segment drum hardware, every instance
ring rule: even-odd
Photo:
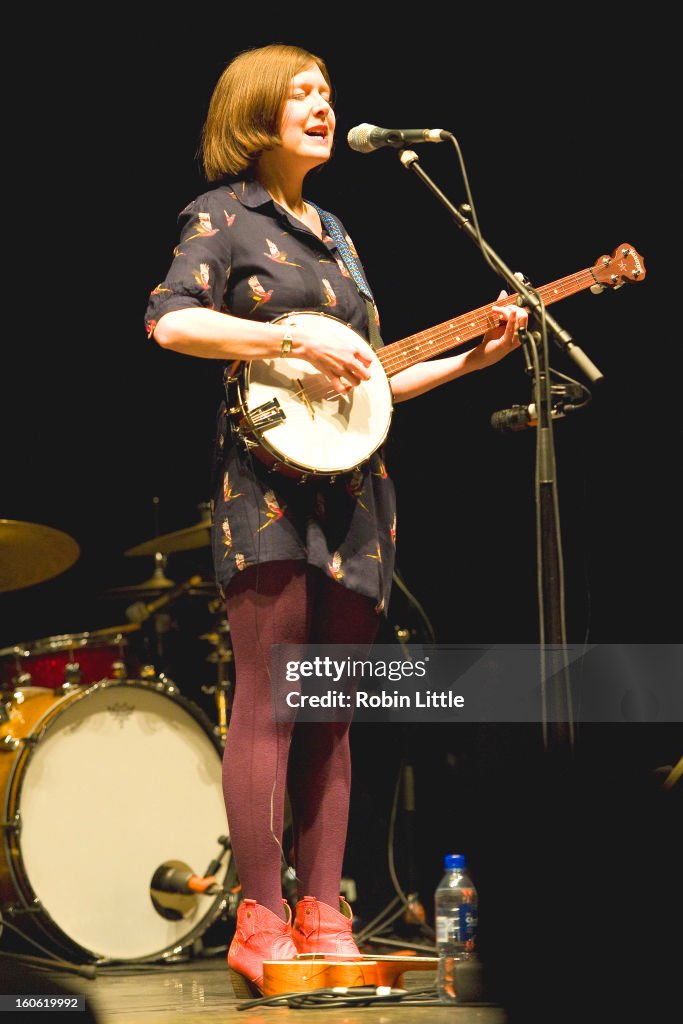
[[[171,631],[173,624],[171,617],[165,610],[181,597],[203,583],[202,576],[195,574],[181,584],[169,589],[150,602],[137,601],[126,608],[126,617],[143,629],[142,635],[145,648],[145,658],[146,662],[139,671],[142,678],[149,678],[154,676],[159,668],[166,669],[165,637]]]
[[[209,663],[216,664],[225,664],[233,661],[233,655],[231,650],[221,650],[219,651],[215,651],[206,656],[204,660]]]
[[[215,684],[208,686],[202,685],[201,689],[203,693],[214,696],[218,715],[218,725],[215,731],[224,745],[227,738],[228,721],[234,683],[232,676],[226,672],[225,666],[233,663],[233,654],[230,642],[230,627],[221,604],[221,615],[217,626],[212,630],[200,635],[200,639],[205,640],[214,646],[215,650],[205,657],[205,661],[216,665],[217,678]]]
[[[80,548],[76,541],[66,533],[45,525],[0,518],[0,592],[12,591],[35,585],[55,577],[70,568],[79,557]]]
[[[153,601],[147,603],[139,601],[129,606],[126,610],[126,616],[132,622],[140,624],[144,622],[154,615],[161,609],[172,603],[189,589],[197,586],[203,582],[201,576],[193,575],[187,580]]]
[[[225,680],[220,683],[208,686],[202,685],[201,689],[203,693],[214,696],[218,715],[218,723],[214,730],[215,734],[219,737],[224,746],[227,738],[230,699],[232,694],[232,685],[229,680]]]

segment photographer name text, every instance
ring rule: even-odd
[[[288,708],[340,708],[344,709],[410,708],[463,708],[465,703],[464,697],[448,691],[418,691],[412,694],[382,691],[375,693],[360,690],[353,693],[337,690],[329,690],[320,694],[305,694],[298,691],[289,691],[285,697]]]

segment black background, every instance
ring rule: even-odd
[[[345,15],[294,11],[286,24],[244,7],[180,18],[165,13],[43,25],[43,42],[17,72],[18,95],[32,86],[40,98],[28,107],[15,161],[17,181],[5,204],[5,245],[11,252],[6,299],[2,517],[50,525],[78,540],[78,563],[54,580],[0,596],[0,646],[124,623],[127,603],[106,591],[151,577],[151,559],[126,557],[125,550],[156,535],[194,525],[205,501],[221,370],[211,362],[162,352],[144,337],[143,318],[148,292],[164,276],[176,238],[176,214],[204,186],[196,151],[211,90],[225,64],[241,49],[274,41],[295,42],[325,57],[335,84],[338,129],[333,162],[308,178],[307,195],[340,215],[354,238],[377,298],[385,341],[392,341],[493,300],[502,285],[437,201],[389,148],[361,156],[346,147],[346,133],[357,123],[448,128],[460,141],[484,237],[510,266],[540,285],[589,266],[626,241],[638,250],[647,268],[646,280],[596,297],[585,291],[553,307],[553,314],[605,374],[588,407],[554,426],[570,641],[672,643],[679,636],[678,570],[680,426],[677,414],[680,356],[674,256],[673,190],[662,41],[653,25],[577,24],[552,29],[506,15],[480,19],[456,11],[447,27],[429,6],[420,15],[372,29]],[[561,915],[571,908],[560,877],[590,871],[617,905],[613,871],[623,846],[666,879],[668,810],[653,811],[646,777],[681,754],[677,727],[624,725],[579,730],[578,754],[561,770],[542,748],[539,727],[359,726],[354,730],[354,790],[346,870],[359,884],[358,911],[367,916],[393,894],[386,863],[387,820],[401,758],[413,764],[416,780],[416,884],[429,912],[444,852],[468,852],[486,904],[504,905],[507,873],[545,895],[529,903],[547,930],[557,918],[539,912],[547,893]],[[404,581],[426,610],[440,643],[535,642],[538,638],[533,470],[535,430],[501,436],[488,425],[492,411],[532,399],[520,354],[396,408],[387,460],[399,494],[398,563]],[[214,678],[198,635],[211,620],[204,597],[178,602],[169,667],[185,695],[213,711],[200,687]],[[422,165],[455,204],[466,199],[454,149],[444,145],[420,147]],[[179,583],[196,570],[211,578],[208,549],[170,556],[167,574]],[[412,608],[397,594],[386,626],[421,627]],[[551,365],[586,382],[572,362],[553,346]],[[512,935],[489,924],[492,960]],[[599,916],[611,939],[621,932],[607,906]],[[400,814],[397,841],[405,844],[409,822]]]

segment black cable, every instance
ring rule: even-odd
[[[395,830],[397,817],[398,801],[404,764],[403,759],[399,765],[390,815],[387,840],[387,855],[390,877],[397,895],[367,924],[353,937],[360,946],[363,942],[372,941],[380,941],[379,936],[410,907],[410,901],[402,889],[395,870],[393,849],[395,844]],[[421,945],[411,943],[403,940],[400,944],[401,948],[413,948],[419,952],[427,952],[433,956],[435,952],[433,947],[427,948]],[[423,925],[422,929],[423,933],[428,932],[430,936],[434,933]]]
[[[78,965],[55,956],[50,950],[43,946],[22,930],[15,925],[4,918],[0,922],[1,925],[8,928],[37,949],[38,949],[47,956],[49,962],[53,962],[62,969],[72,971],[79,973],[83,972],[85,976],[89,976],[89,970],[86,965]],[[16,956],[21,956],[21,954],[16,954]]]
[[[416,610],[424,622],[430,642],[436,643],[436,634],[424,608],[408,588],[401,576],[396,566],[393,575],[393,581]]]
[[[413,1005],[441,1005],[435,994],[436,990],[434,986],[411,990],[386,988],[382,995],[383,987],[369,986],[346,987],[344,986],[287,993],[264,997],[239,1003],[235,1008],[240,1011],[267,1006],[285,1006],[295,1009],[338,1009],[344,1007],[375,1005],[389,1003],[395,1004],[406,1003]]]
[[[78,974],[89,979],[94,979],[96,975],[95,968],[88,965],[76,965],[66,961],[62,961],[55,958],[47,959],[27,954],[22,954],[3,950],[0,954],[0,961],[5,958],[26,964],[37,969],[41,969],[56,973],[65,972]]]
[[[484,258],[487,263],[497,276],[501,276],[499,268],[495,266],[488,253],[486,245],[480,231],[476,209],[472,195],[462,153],[458,141],[454,135],[448,132],[447,135],[455,148],[466,192],[471,218],[471,222],[475,232],[478,246]]]

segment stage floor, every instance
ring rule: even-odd
[[[197,1020],[196,1013],[201,1012],[203,1024],[239,1020],[252,1024],[275,1019],[300,1018],[299,1010],[288,1007],[254,1007],[240,1011],[236,1008],[245,1001],[234,998],[223,955],[209,959],[169,965],[124,965],[114,971],[110,968],[99,970],[93,980],[72,974],[25,968],[4,961],[17,980],[22,974],[31,980],[25,984],[36,994],[50,982],[61,990],[85,996],[88,1013],[79,1012],[67,1013],[66,1019],[89,1024],[165,1024],[169,1021],[179,1024]],[[304,1018],[310,1024],[322,1021],[350,1024],[389,1024],[393,1021],[444,1024],[448,1021],[460,1024],[505,1024],[508,1015],[500,1006],[479,1004],[446,1006],[438,1004],[415,1006],[385,1003],[372,1006],[307,1009]],[[425,988],[433,979],[431,972],[413,972],[404,974],[404,987],[410,991]],[[30,1019],[49,1020],[49,1013],[42,1013]],[[2,991],[8,991],[6,975]],[[58,1019],[65,1020],[65,1014],[60,1012]]]

